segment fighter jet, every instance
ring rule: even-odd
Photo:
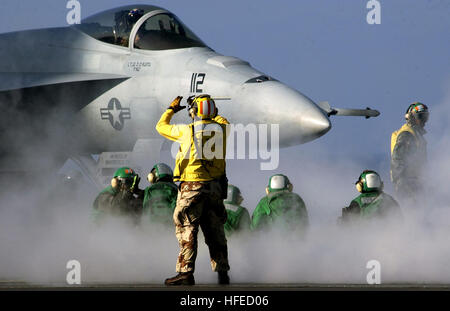
[[[53,170],[69,158],[73,160],[95,181],[99,175],[106,176],[119,166],[128,162],[127,153],[133,150],[147,159],[158,157],[163,140],[154,128],[162,113],[177,95],[189,96],[205,93],[226,99],[218,104],[220,113],[236,124],[279,124],[281,147],[306,143],[327,133],[331,127],[329,115],[358,115],[368,117],[379,115],[378,111],[369,109],[359,110],[333,109],[326,103],[317,104],[300,92],[257,70],[244,60],[219,54],[209,47],[172,13],[162,8],[148,5],[132,5],[108,10],[85,19],[78,25],[61,28],[42,29],[0,34],[0,81],[1,133],[0,171]],[[187,114],[176,114],[176,121],[188,122]],[[95,161],[91,154],[108,155]]]

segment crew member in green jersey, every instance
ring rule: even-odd
[[[229,184],[228,187],[227,198],[223,201],[227,212],[227,220],[224,226],[225,232],[227,236],[231,236],[234,233],[249,231],[251,223],[249,212],[246,208],[241,206],[243,199],[239,188],[233,185]]]
[[[123,167],[116,170],[116,171],[110,185],[100,192],[93,204],[93,210],[92,214],[94,222],[98,223],[102,221],[107,215],[112,216],[129,217],[135,225],[139,224],[141,213],[142,215],[142,206],[144,194],[144,191],[138,188],[140,178],[133,169],[127,167]]]
[[[378,173],[372,170],[364,170],[360,175],[355,183],[357,191],[361,193],[359,196],[352,200],[349,206],[342,209],[342,216],[339,220],[343,223],[350,222],[360,219],[367,219],[380,218],[388,216],[397,217],[401,217],[401,212],[400,207],[396,200],[391,196],[383,192],[383,183]]]
[[[151,185],[144,190],[145,194],[144,195],[143,208],[144,218],[148,218],[153,224],[154,222],[172,226],[173,226],[173,214],[176,204],[178,188],[173,181],[173,171],[169,166],[163,163],[155,164],[147,178]]]
[[[266,196],[261,199],[253,213],[251,226],[252,230],[275,228],[287,231],[299,230],[304,232],[307,228],[309,224],[308,215],[304,201],[299,195],[293,192],[293,186],[286,175],[277,174],[270,177],[268,185],[266,189]]]

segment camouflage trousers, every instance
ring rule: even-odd
[[[197,255],[197,239],[199,228],[201,228],[207,245],[209,249],[212,271],[228,271],[230,268],[228,262],[228,258],[227,241],[225,237],[224,228],[227,216],[221,195],[221,190],[220,183],[215,181],[209,182],[183,182],[178,193],[177,202],[173,217],[176,228],[176,236],[179,242],[180,250],[176,266],[176,272],[193,272],[195,269],[195,262]]]

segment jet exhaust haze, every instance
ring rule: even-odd
[[[450,252],[447,241],[450,230],[449,196],[446,187],[450,166],[448,157],[450,136],[448,130],[440,132],[434,129],[448,128],[448,114],[439,113],[449,104],[450,93],[440,106],[433,107],[428,132],[429,148],[427,206],[401,206],[405,217],[403,223],[342,230],[335,225],[341,211],[356,195],[354,181],[360,172],[372,164],[342,156],[329,161],[328,150],[311,150],[308,145],[281,150],[279,172],[286,173],[294,185],[294,190],[304,198],[310,217],[310,229],[305,240],[269,232],[254,236],[233,236],[229,238],[230,275],[233,283],[347,283],[366,284],[367,262],[374,259],[381,263],[381,283],[450,283]],[[78,189],[72,188],[66,193],[55,193],[57,182],[33,175],[33,179],[3,178],[0,215],[0,279],[51,285],[65,285],[67,271],[66,263],[73,258],[81,263],[81,284],[106,283],[136,283],[161,284],[164,278],[173,274],[178,250],[174,229],[148,224],[144,218],[141,227],[133,227],[119,219],[113,219],[101,227],[94,226],[89,218],[96,191],[87,182]],[[230,160],[228,166],[229,181],[240,187],[244,197],[243,205],[252,212],[258,201],[264,194],[264,188],[271,172],[259,170],[259,161],[247,160]],[[197,283],[216,283],[216,277],[210,269],[207,249],[200,234],[196,275]],[[386,169],[380,171],[388,193],[393,194]],[[167,163],[174,164],[167,150]],[[52,125],[46,124],[47,132],[53,132]],[[49,148],[54,144],[49,139],[45,146]],[[144,178],[140,187],[148,185]]]

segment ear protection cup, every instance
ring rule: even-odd
[[[289,192],[292,192],[293,190],[293,186],[290,182],[287,187]]]
[[[148,180],[150,184],[152,184],[156,181],[156,177],[154,173],[152,172],[148,174],[147,179]]]
[[[359,181],[355,184],[355,185],[358,192],[362,193],[363,189],[363,184],[361,180]]]
[[[119,186],[119,182],[117,178],[112,178],[111,180],[111,184],[112,188],[117,188]]]

